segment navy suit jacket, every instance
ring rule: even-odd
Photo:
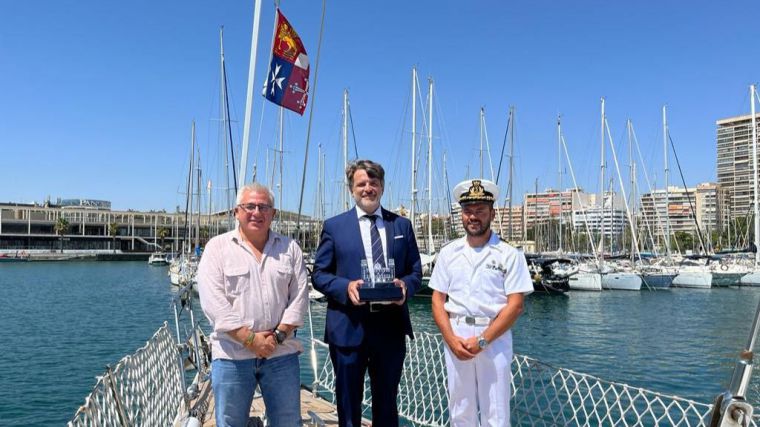
[[[365,256],[356,208],[325,220],[319,246],[317,250],[312,278],[313,287],[327,296],[328,301],[325,330],[325,339],[327,343],[343,347],[359,346],[363,342],[366,322],[369,316],[382,316],[386,325],[385,334],[405,334],[413,337],[412,329],[406,302],[400,307],[394,305],[380,313],[369,313],[369,304],[355,306],[348,297],[347,291],[349,282],[361,278],[361,261]],[[407,219],[382,208],[382,215],[385,227],[388,256],[394,259],[396,276],[407,285],[407,302],[420,287],[422,277],[420,256],[411,222]]]

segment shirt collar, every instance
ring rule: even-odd
[[[243,240],[240,230],[239,226],[231,231],[229,236],[230,240],[238,244],[242,244]],[[274,241],[279,241],[281,237],[280,234],[270,229],[268,235],[268,239],[264,247],[270,246],[276,242]]]
[[[491,234],[489,239],[483,247],[490,247],[498,249],[498,245],[500,241],[500,238],[496,232],[491,228]],[[457,250],[461,250],[467,246],[466,235],[452,243],[457,246],[453,247]]]
[[[357,205],[356,204],[356,209],[357,217],[361,220],[363,216],[368,215],[374,215],[378,217],[382,218],[382,207],[379,205],[377,209],[371,214],[370,214],[366,212]]]

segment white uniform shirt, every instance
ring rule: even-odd
[[[468,245],[465,237],[456,240],[444,247],[438,256],[429,284],[430,288],[448,295],[448,300],[443,307],[449,314],[494,318],[507,303],[509,294],[520,293],[527,295],[534,290],[524,255],[515,248],[500,240],[498,235],[492,231],[489,241],[481,248],[473,248]]]

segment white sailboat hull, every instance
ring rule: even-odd
[[[708,272],[682,272],[673,279],[672,286],[674,287],[695,288],[708,289],[712,287],[712,273]]]
[[[588,273],[580,272],[569,277],[569,286],[571,290],[594,291],[602,291],[602,278],[600,273]]]
[[[745,275],[740,279],[740,285],[749,286],[753,286],[760,287],[760,272],[753,272]]]
[[[618,290],[628,290],[639,291],[642,285],[642,281],[641,277],[633,273],[608,273],[601,276],[601,284],[603,289]]]

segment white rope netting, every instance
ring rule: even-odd
[[[709,421],[712,405],[608,381],[592,376],[553,366],[522,355],[515,355],[512,366],[512,425],[519,426],[703,426]],[[170,426],[183,409],[181,354],[165,323],[145,345],[134,354],[124,358],[112,369],[98,379],[94,388],[68,426]],[[443,344],[440,334],[415,333],[415,340],[407,340],[407,354],[399,390],[398,402],[399,414],[415,426],[448,426],[447,380],[443,352]],[[335,380],[327,344],[314,339],[317,356],[317,377],[314,384],[316,392],[328,401],[335,402],[334,390]],[[370,387],[367,379],[364,392],[365,415],[369,415],[371,400]],[[750,424],[756,427],[758,417],[754,417]]]
[[[178,413],[183,395],[181,372],[179,362],[180,354],[165,322],[147,343],[133,354],[123,358],[110,371],[99,377],[93,390],[68,424],[69,427],[78,426],[84,427],[129,425],[134,426],[170,426]]]
[[[679,427],[703,426],[710,420],[712,405],[634,387],[625,384],[606,381],[596,377],[549,365],[523,355],[515,355],[512,364],[512,391],[511,412],[512,426],[675,426]],[[414,340],[407,340],[407,355],[399,388],[398,407],[400,416],[420,426],[448,426],[447,379],[443,351],[443,341],[439,334],[417,332]],[[335,379],[326,344],[317,340],[318,364],[317,392],[331,402],[335,402],[334,389]],[[364,397],[365,416],[370,413],[371,397],[368,378],[365,382]],[[750,424],[757,427],[757,416]]]

